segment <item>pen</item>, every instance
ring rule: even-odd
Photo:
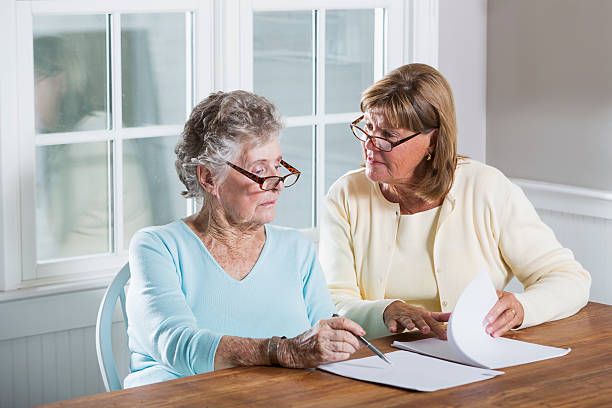
[[[392,363],[387,359],[385,355],[372,344],[363,336],[359,335],[355,335],[358,339],[366,345],[368,349],[369,349],[376,354],[376,355],[387,363],[391,365]],[[331,316],[334,317],[339,317],[339,315],[335,313]]]

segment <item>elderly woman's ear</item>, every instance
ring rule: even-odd
[[[205,191],[215,196],[217,191],[217,186],[215,185],[214,180],[212,174],[209,169],[201,165],[197,166],[197,175],[199,183]]]

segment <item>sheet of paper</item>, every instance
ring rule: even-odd
[[[489,366],[482,365],[478,364],[477,367],[496,369],[519,365],[561,356],[568,354],[572,350],[546,346],[504,338],[494,339],[493,347],[487,347],[487,354],[494,354],[494,362]],[[441,340],[437,338],[430,338],[411,342],[396,342],[392,343],[393,347],[464,364],[475,365],[469,360],[465,359],[465,357],[457,354],[448,341]]]
[[[433,356],[447,360],[464,364],[473,365],[472,361],[469,361],[463,356],[456,353],[450,342],[441,340],[437,338],[429,338],[410,342],[402,342],[394,341],[391,346],[401,349],[418,353],[429,356]]]
[[[480,367],[494,369],[518,365],[561,356],[569,353],[570,349],[562,349],[504,338],[492,338],[485,330],[485,316],[497,301],[497,295],[487,272],[483,271],[464,289],[451,316],[448,327],[448,342],[434,338],[404,343],[393,343],[396,347]]]
[[[434,391],[484,380],[503,374],[503,372],[467,366],[450,362],[405,351],[399,351],[384,354],[394,364],[390,365],[375,356],[318,366],[319,369],[350,378],[408,389],[423,391]]]

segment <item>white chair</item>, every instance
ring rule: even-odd
[[[119,378],[118,372],[112,347],[112,338],[111,334],[113,315],[118,298],[120,301],[125,324],[127,331],[127,318],[125,310],[125,293],[124,288],[130,277],[129,263],[126,263],[113,279],[108,288],[101,302],[98,314],[96,328],[96,345],[98,361],[103,381],[107,392],[122,389],[122,384]]]

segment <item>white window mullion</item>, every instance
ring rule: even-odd
[[[215,25],[215,12],[213,0],[201,1],[200,8],[196,9],[194,17],[195,21],[192,44],[194,65],[193,78],[194,105],[215,89],[215,62],[218,58],[211,58],[215,55],[215,37],[218,45],[221,37],[217,38],[216,34],[221,33],[221,29]],[[198,204],[196,199],[186,199],[186,210],[188,215],[198,212]],[[178,133],[182,132],[182,127]]]
[[[331,114],[322,115],[318,117],[313,115],[301,116],[293,116],[282,118],[287,128],[288,127],[311,126],[316,123],[330,124],[349,123],[358,117],[361,113],[357,111],[355,112]]]
[[[185,110],[188,114],[194,105],[194,62],[195,60],[193,56],[194,50],[194,13],[188,12],[185,15],[185,39],[186,43],[185,52],[186,70],[185,75],[186,79]]]
[[[387,20],[387,14],[386,9],[378,8],[375,11],[374,36],[374,82],[383,77],[385,71],[386,49],[386,37],[385,33],[387,25],[386,18]]]
[[[21,216],[22,280],[36,279],[36,262],[37,258],[36,247],[36,154],[35,115],[33,107],[35,106],[33,46],[33,29],[31,3],[17,2],[17,24],[18,28],[17,49],[17,60],[22,64],[19,68],[18,78],[19,100],[19,138],[20,152]]]
[[[186,91],[185,110],[188,116],[192,108],[197,102],[195,101],[196,85],[194,80],[197,76],[195,69],[195,62],[197,57],[195,53],[196,34],[195,30],[197,18],[197,12],[190,12],[186,14],[186,30],[185,34],[186,38],[186,73]],[[195,213],[194,204],[194,200],[190,199],[185,199],[185,212],[187,216]]]
[[[36,146],[44,146],[64,144],[69,144],[89,142],[103,142],[112,139],[112,133],[106,130],[100,130],[98,131],[84,131],[60,133],[52,133],[41,136],[36,139]]]
[[[240,89],[241,89],[253,92],[253,9],[250,1],[240,1],[240,18],[238,27],[240,39],[239,42],[240,46],[240,65],[244,66],[245,69],[239,70],[240,74]]]
[[[157,125],[155,126],[146,126],[130,128],[123,128],[113,131],[112,133],[123,140],[130,139],[134,139],[146,137],[149,138],[174,135],[179,135],[183,130],[184,125]]]
[[[325,35],[326,13],[325,9],[321,9],[317,11],[315,44],[316,48],[315,58],[316,60],[316,77],[315,81],[316,93],[316,97],[315,101],[316,107],[315,114],[316,120],[315,159],[315,176],[314,203],[313,207],[314,211],[314,225],[318,227],[321,213],[321,207],[325,193],[325,126],[321,120],[325,114]]]
[[[111,153],[112,159],[110,163],[113,165],[109,174],[111,176],[109,190],[109,210],[113,210],[109,219],[112,236],[110,248],[112,252],[120,251],[124,248],[123,231],[123,141],[120,132],[113,132],[114,140]],[[117,130],[122,129],[122,92],[121,47],[121,14],[115,13],[111,15],[110,47],[111,93],[112,129]]]

